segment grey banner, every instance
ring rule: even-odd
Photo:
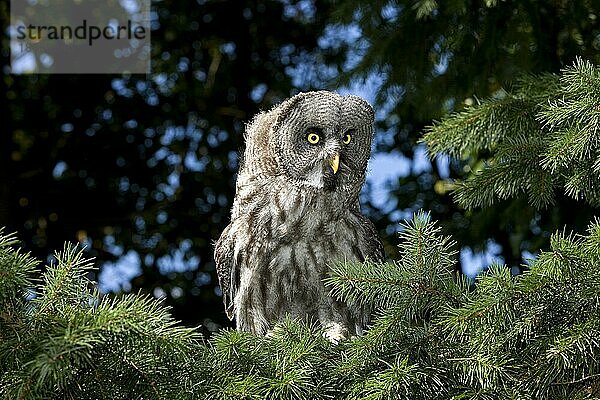
[[[150,0],[11,0],[11,25],[9,29],[11,54],[11,72],[15,74],[29,74],[33,73],[56,74],[113,73],[149,73],[151,52],[150,23]]]

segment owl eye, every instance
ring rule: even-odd
[[[315,144],[319,143],[320,139],[320,135],[314,132],[308,132],[307,135],[307,141],[311,144],[315,145]]]
[[[346,133],[343,138],[343,143],[347,145],[348,144],[350,143],[352,139],[352,135],[350,133]]]

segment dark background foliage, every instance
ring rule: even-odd
[[[191,2],[164,1],[153,4],[152,72],[149,76],[81,75],[10,75],[7,37],[3,37],[2,48],[0,162],[0,225],[17,232],[25,248],[44,261],[66,240],[83,242],[101,269],[118,271],[119,260],[140,266],[119,289],[145,291],[164,297],[178,319],[210,328],[228,324],[221,305],[212,256],[212,245],[228,221],[244,125],[252,116],[300,90],[363,86],[376,101],[377,119],[376,151],[413,159],[424,149],[418,141],[424,128],[443,115],[485,97],[499,96],[520,73],[557,72],[579,56],[600,64],[600,4],[596,1],[391,1],[203,1]],[[560,195],[555,205],[539,211],[528,205],[526,197],[506,201],[484,210],[465,211],[455,206],[444,182],[479,168],[486,155],[464,154],[462,160],[453,160],[447,169],[438,161],[425,168],[415,168],[391,182],[384,207],[365,192],[365,210],[377,224],[390,257],[395,256],[396,222],[409,211],[426,208],[460,244],[481,252],[491,240],[500,245],[500,255],[512,268],[522,265],[522,251],[534,252],[547,246],[549,233],[564,226],[581,231],[595,210]],[[8,21],[9,12],[7,1],[0,3],[1,20]]]

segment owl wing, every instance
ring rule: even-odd
[[[231,232],[232,223],[223,232],[215,245],[214,256],[219,283],[222,293],[226,314],[231,321],[234,317],[234,299],[239,286],[239,266],[235,259],[234,255],[235,241]]]
[[[363,255],[364,253],[365,258],[377,264],[385,262],[384,246],[374,225],[370,220],[357,211],[355,214],[361,222],[361,225],[364,230],[364,235],[362,239]]]
[[[352,211],[358,223],[360,233],[358,236],[357,256],[361,262],[367,260],[376,264],[384,263],[385,257],[383,244],[374,225],[369,219],[362,215],[358,208]],[[363,331],[370,323],[372,311],[371,307],[367,306],[357,306],[357,308],[352,308],[356,319],[355,324],[355,328],[358,335],[362,335]]]

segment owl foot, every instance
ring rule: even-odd
[[[278,326],[277,325],[270,329],[268,330],[265,335],[266,338],[271,339],[278,335],[283,330]]]
[[[339,324],[335,323],[332,323],[327,325],[323,336],[328,339],[331,343],[336,344],[343,340],[347,339],[348,335],[348,329]]]

